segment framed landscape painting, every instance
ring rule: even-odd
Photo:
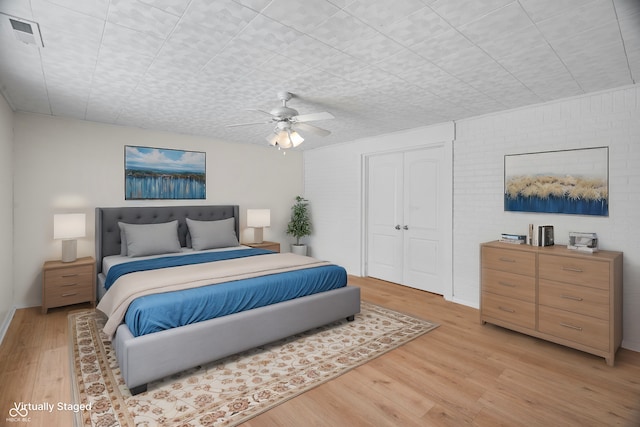
[[[544,152],[510,155],[504,155],[504,211],[537,212],[604,216],[608,216],[609,208],[608,174],[608,147],[597,147],[593,148]]]
[[[180,150],[134,146],[125,146],[125,200],[160,199],[206,199],[206,153]]]

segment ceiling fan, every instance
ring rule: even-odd
[[[271,116],[270,120],[261,122],[244,123],[229,125],[226,127],[232,127],[262,124],[274,124],[275,126],[272,134],[268,135],[266,138],[270,145],[285,149],[299,146],[305,139],[297,132],[299,131],[312,133],[321,136],[326,136],[330,134],[330,131],[318,127],[307,123],[313,121],[333,119],[335,118],[331,113],[325,112],[307,114],[299,115],[298,111],[285,105],[293,96],[291,93],[284,91],[277,94],[278,98],[282,103],[282,105],[273,109],[269,112],[257,109],[252,109],[248,111],[255,111],[266,114]]]

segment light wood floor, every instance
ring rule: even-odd
[[[351,283],[362,287],[362,299],[439,323],[439,328],[340,377],[291,400],[245,423],[245,427],[298,426],[541,426],[545,427],[566,426],[640,426],[640,353],[619,349],[615,368],[608,367],[601,358],[489,325],[480,325],[478,310],[444,301],[442,297],[373,279],[351,277]],[[54,309],[44,316],[38,308],[18,310],[0,349],[0,426],[4,423],[13,402],[71,402],[67,328],[67,313],[80,307]],[[40,426],[71,426],[71,413],[54,411],[50,414],[32,412],[30,423],[9,425]]]

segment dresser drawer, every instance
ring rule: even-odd
[[[610,277],[609,266],[609,262],[602,262],[595,259],[584,259],[562,256],[553,256],[540,254],[539,259],[539,274],[541,278],[568,283],[572,283],[587,286],[608,290]]]
[[[482,247],[482,264],[484,268],[509,272],[527,276],[535,276],[536,258],[535,253],[531,253],[520,250],[513,250],[489,247]]]
[[[487,292],[482,292],[482,315],[517,325],[531,329],[535,329],[535,305],[536,304]]]
[[[609,322],[604,320],[565,311],[545,306],[539,306],[539,331],[604,351],[609,351]]]
[[[482,271],[482,287],[483,291],[489,292],[512,298],[514,298],[530,302],[535,302],[535,277],[529,276],[524,276],[508,272],[483,268]]]
[[[609,319],[609,308],[610,304],[608,291],[600,289],[540,279],[539,284],[539,304],[548,306],[601,319],[605,321]]]

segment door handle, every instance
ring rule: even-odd
[[[404,225],[403,228],[404,230],[408,230],[408,226],[406,225]]]
[[[397,230],[400,230],[401,228],[401,227],[399,224],[395,226],[396,231]]]

